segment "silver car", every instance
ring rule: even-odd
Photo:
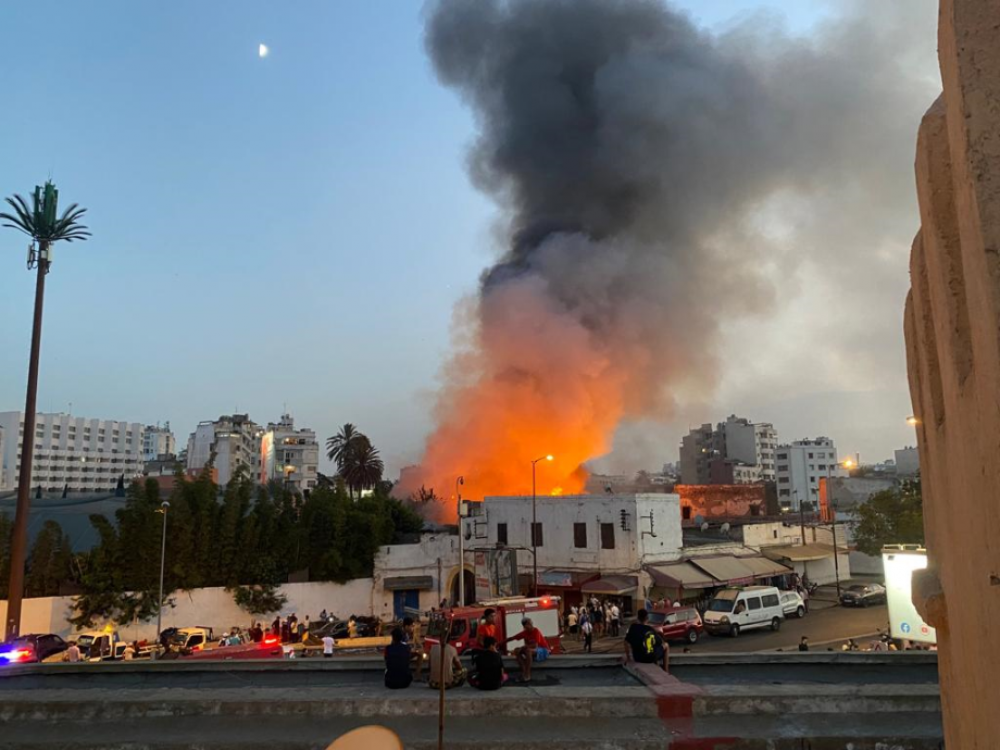
[[[805,602],[801,595],[795,591],[783,591],[780,595],[780,601],[785,617],[793,617],[801,618],[805,616],[807,610]]]

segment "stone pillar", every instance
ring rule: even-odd
[[[910,386],[920,451],[929,568],[914,581],[914,600],[924,617],[938,630],[946,745],[964,750],[995,748],[1000,740],[1000,713],[996,687],[1000,678],[1000,3],[995,0],[940,0],[939,53],[944,92],[923,117],[917,141],[916,172],[921,224],[911,252],[911,289],[906,302],[904,323]]]

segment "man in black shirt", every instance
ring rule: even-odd
[[[474,671],[469,678],[470,685],[481,690],[498,690],[506,680],[506,676],[504,672],[502,658],[497,649],[497,640],[490,636],[485,636],[482,641],[483,649],[476,651],[473,657]]]
[[[384,683],[387,688],[394,689],[400,689],[407,688],[413,680],[410,670],[410,647],[405,641],[403,629],[395,628],[391,634],[392,642],[385,650],[385,660],[386,666]]]
[[[631,659],[639,663],[659,664],[663,670],[667,672],[668,649],[660,634],[652,627],[647,624],[648,616],[647,610],[641,608],[637,614],[638,621],[630,626],[625,637],[625,648],[626,662]]]

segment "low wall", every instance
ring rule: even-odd
[[[307,615],[314,619],[325,608],[329,613],[345,618],[350,615],[371,615],[373,580],[367,577],[342,584],[323,582],[285,584],[279,590],[289,599],[281,614],[296,613],[301,619]],[[163,627],[203,625],[212,627],[219,633],[235,625],[248,627],[252,617],[235,605],[232,594],[222,588],[203,588],[186,592],[180,591],[173,593],[174,607],[163,609]],[[73,597],[48,597],[23,600],[21,632],[52,632],[67,638],[72,637],[75,629],[67,622],[72,610]],[[123,637],[130,639],[152,639],[156,637],[156,620],[120,628]],[[7,601],[0,601],[0,623],[6,620]],[[261,619],[270,622],[274,615]]]

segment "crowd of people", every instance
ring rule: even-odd
[[[591,654],[594,636],[600,638],[606,635],[616,638],[620,636],[621,626],[624,616],[623,606],[621,602],[612,599],[600,600],[596,597],[592,597],[579,606],[573,604],[564,615],[564,625],[571,638],[583,642],[583,650]]]

